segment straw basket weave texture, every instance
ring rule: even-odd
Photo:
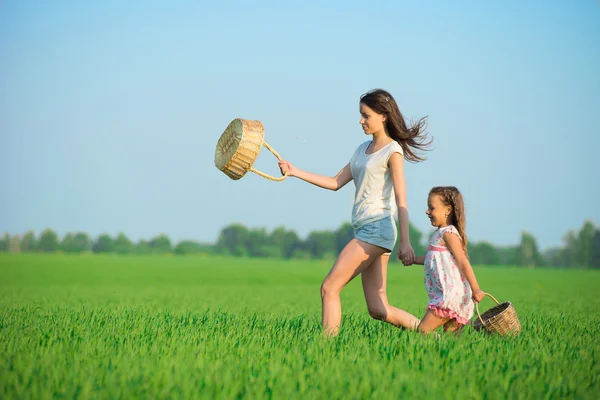
[[[484,312],[483,314],[480,314],[478,304],[476,304],[476,308],[478,319],[474,320],[472,325],[474,329],[478,331],[483,330],[491,334],[498,334],[502,336],[509,335],[517,335],[521,330],[521,326],[514,307],[511,302],[505,302],[501,304],[490,293],[484,293],[494,300],[497,305]]]
[[[217,143],[215,154],[215,166],[222,171],[232,179],[237,180],[241,178],[249,171],[253,172],[268,179],[276,181],[281,181],[287,177],[274,177],[251,168],[259,154],[262,146],[264,146],[276,156],[281,161],[279,154],[264,141],[264,129],[263,124],[259,121],[236,118],[227,127],[219,139]]]

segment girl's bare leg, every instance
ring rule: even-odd
[[[448,318],[441,318],[437,316],[433,311],[428,310],[418,326],[418,330],[426,335],[427,335],[438,328],[442,326],[448,322]]]
[[[361,241],[357,239],[352,239],[340,253],[333,266],[321,285],[322,311],[322,323],[324,330],[324,334],[328,336],[334,336],[338,333],[341,322],[341,309],[340,292],[353,278],[368,268],[371,263],[386,251],[381,248]]]
[[[460,324],[455,320],[457,319],[453,319],[451,320],[450,320],[444,324],[444,331],[446,332],[450,332],[458,336],[462,333],[464,326],[465,325]]]
[[[389,255],[382,254],[374,260],[372,264],[362,272],[362,283],[369,314],[375,319],[382,320],[398,327],[411,329],[415,330],[421,321],[413,315],[405,311],[390,305],[388,301],[386,290],[387,270]]]

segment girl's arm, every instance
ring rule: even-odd
[[[280,161],[279,164],[282,174],[287,173],[288,176],[293,176],[312,184],[330,190],[337,191],[353,179],[351,172],[349,163],[334,177],[330,177],[311,173],[301,170],[295,167],[287,161]]]
[[[473,294],[472,298],[476,303],[482,300],[484,296],[484,292],[480,289],[474,272],[464,251],[461,240],[457,235],[449,232],[443,233],[443,239],[447,247],[457,261],[457,265],[461,273],[467,280],[471,288]]]
[[[424,265],[425,261],[425,256],[416,256],[413,264]]]
[[[408,210],[406,196],[406,184],[404,172],[404,158],[400,153],[396,152],[391,155],[388,161],[388,166],[393,182],[395,198],[398,209],[399,234],[400,244],[398,251],[398,255],[405,266],[415,263],[415,254],[410,244],[409,229]]]

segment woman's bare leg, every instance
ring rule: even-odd
[[[386,289],[387,275],[387,268],[389,259],[389,255],[382,254],[374,260],[372,264],[362,272],[362,283],[369,314],[375,319],[382,320],[398,327],[411,329],[415,330],[421,321],[413,315],[405,311],[390,305],[388,301]]]
[[[321,286],[322,310],[322,323],[325,335],[334,336],[338,333],[341,322],[341,309],[340,292],[353,278],[365,270],[374,260],[386,251],[381,248],[361,241],[357,239],[352,239],[344,248],[337,258],[332,268],[324,280]]]

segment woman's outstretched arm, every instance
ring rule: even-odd
[[[297,168],[287,161],[283,160],[278,163],[282,173],[289,176],[293,176],[312,184],[330,190],[337,191],[353,179],[350,169],[350,164],[347,164],[336,176],[332,177],[310,173]]]
[[[389,168],[393,182],[395,198],[398,209],[399,235],[400,245],[398,251],[398,256],[403,262],[405,266],[413,264],[415,257],[414,251],[410,243],[409,228],[408,209],[406,197],[406,183],[404,173],[404,159],[402,155],[396,152],[390,156],[388,163]]]

